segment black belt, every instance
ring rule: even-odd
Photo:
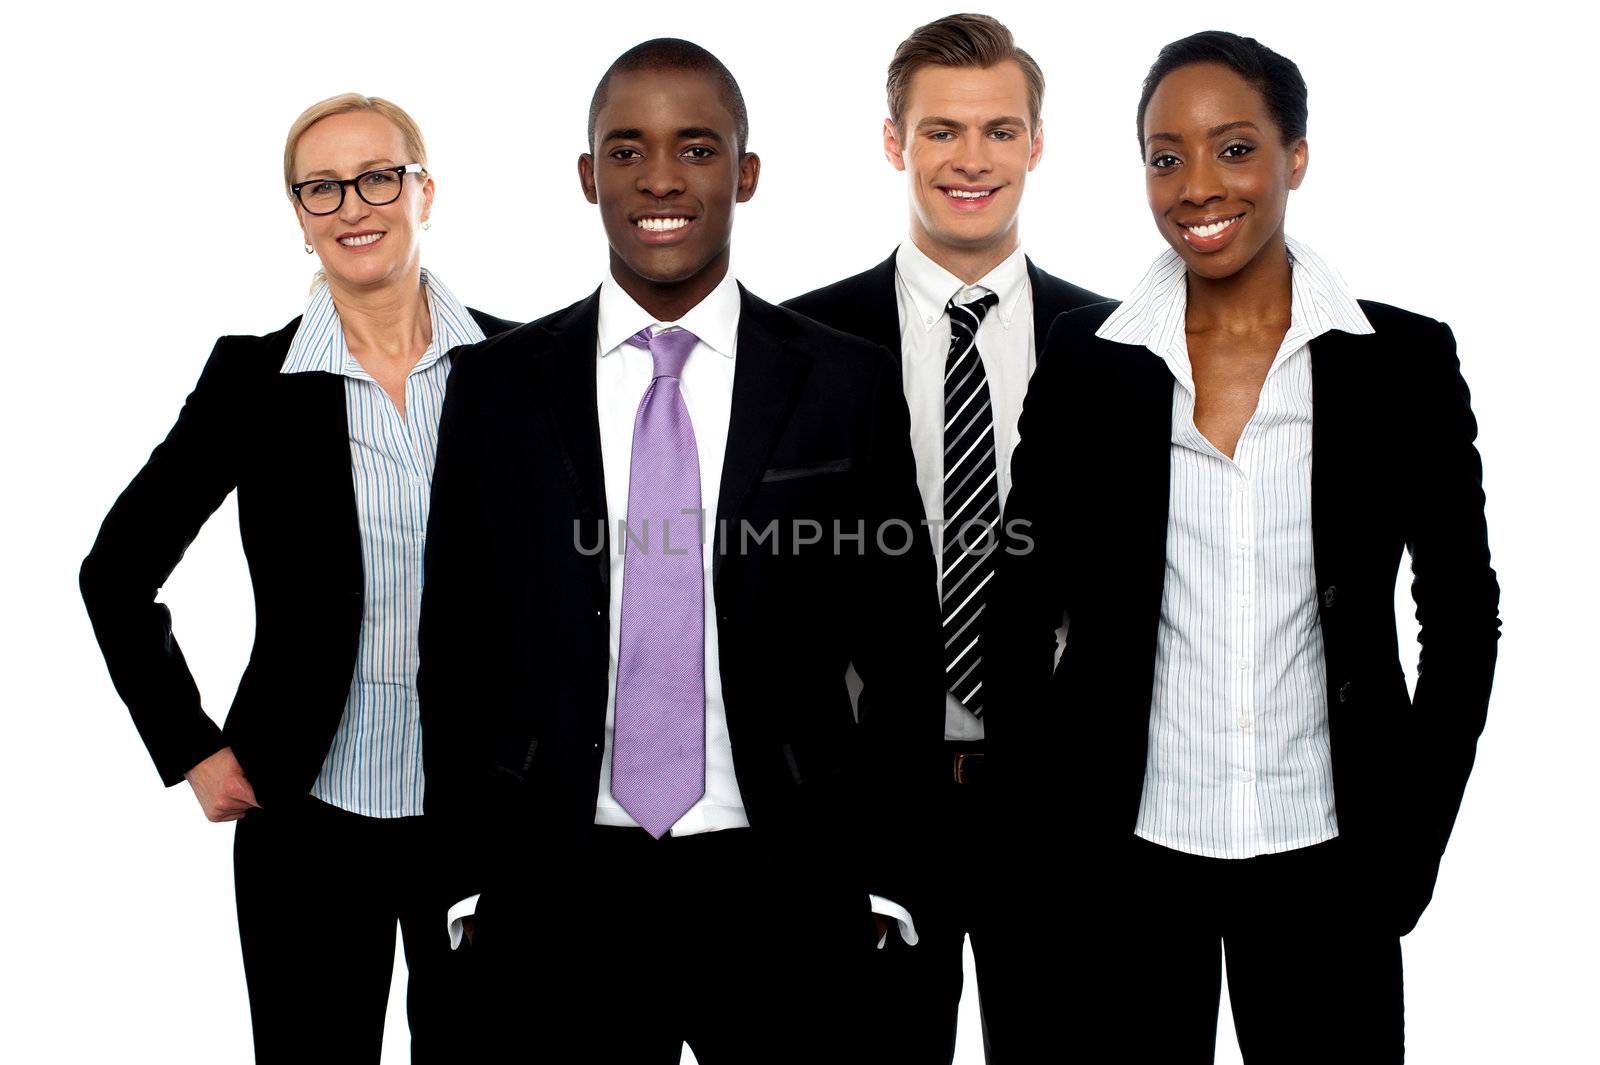
[[[958,785],[980,785],[986,774],[987,762],[987,754],[980,745],[958,742],[946,742],[944,756],[949,766],[949,780]]]

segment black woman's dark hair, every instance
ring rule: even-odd
[[[1228,67],[1253,86],[1262,96],[1287,145],[1306,135],[1308,113],[1306,84],[1295,63],[1251,38],[1213,29],[1201,32],[1168,44],[1162,48],[1145,78],[1137,114],[1137,127],[1140,151],[1144,151],[1144,118],[1150,100],[1162,80],[1177,69],[1199,63],[1216,63]]]

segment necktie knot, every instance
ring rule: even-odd
[[[964,304],[953,297],[947,304],[946,311],[951,320],[953,328],[964,328],[970,332],[975,332],[978,326],[991,308],[997,305],[999,297],[997,293],[989,292],[978,299]]]
[[[698,340],[695,334],[681,328],[653,332],[652,327],[648,326],[629,338],[627,342],[639,348],[649,350],[654,360],[654,376],[680,378],[685,363]]]

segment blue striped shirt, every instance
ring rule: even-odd
[[[282,368],[283,373],[324,372],[344,377],[353,485],[362,547],[363,609],[355,669],[345,710],[311,794],[343,810],[377,818],[421,815],[424,789],[416,680],[423,552],[440,417],[450,365],[450,348],[484,339],[482,329],[437,277],[421,272],[432,324],[432,340],[406,381],[405,417],[349,350],[328,285],[320,283],[313,292]]]

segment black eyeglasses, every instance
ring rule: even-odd
[[[351,179],[319,178],[292,184],[291,191],[306,212],[315,215],[333,214],[342,206],[346,187],[353,186],[361,200],[372,206],[382,206],[395,202],[401,194],[405,174],[426,173],[422,164],[413,163],[400,166],[381,168],[365,172]]]

